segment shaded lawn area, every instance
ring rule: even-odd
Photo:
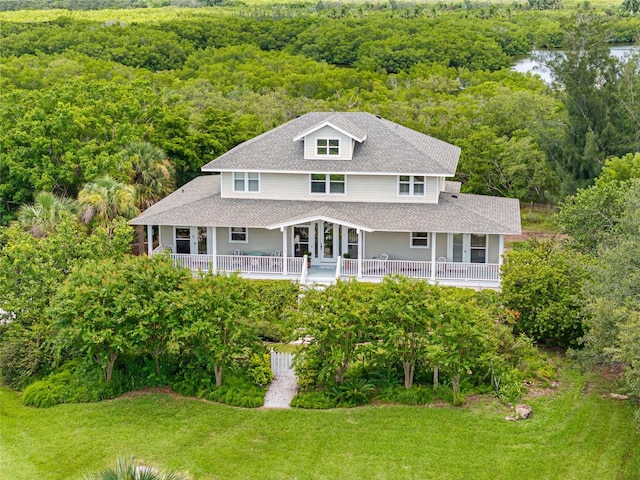
[[[196,479],[448,479],[623,479],[640,478],[640,445],[632,418],[632,408],[626,404],[603,398],[596,392],[583,393],[585,380],[576,374],[565,373],[560,391],[550,396],[528,399],[534,410],[533,419],[516,423],[504,421],[507,410],[492,399],[484,399],[462,408],[381,406],[323,411],[241,409],[159,393],[143,393],[96,404],[62,405],[47,409],[22,407],[18,394],[8,389],[0,389],[0,479],[74,479],[113,463],[116,457],[134,455],[142,462],[160,467],[188,472]]]

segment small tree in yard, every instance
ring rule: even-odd
[[[305,351],[305,361],[317,366],[317,382],[326,385],[336,382],[342,385],[347,370],[357,357],[359,346],[367,337],[367,320],[371,303],[370,286],[356,281],[344,282],[340,281],[322,291],[311,289],[306,292],[298,310],[297,321],[299,330],[304,334],[313,337],[313,342]]]
[[[131,300],[128,294],[128,281],[122,264],[110,258],[93,263],[88,263],[71,273],[53,300],[50,314],[55,323],[61,327],[61,336],[67,338],[102,367],[105,382],[110,383],[112,376],[113,368],[119,355],[133,349],[132,334],[134,325],[125,314]]]
[[[434,310],[434,300],[439,292],[439,288],[430,286],[426,282],[402,277],[386,277],[376,297],[376,324],[378,335],[386,349],[402,363],[404,374],[404,385],[406,389],[412,389],[416,365],[419,358],[428,356],[433,339],[435,322],[437,314]]]
[[[437,314],[440,319],[435,333],[440,339],[441,350],[440,358],[442,370],[450,376],[452,384],[453,396],[453,403],[457,405],[461,403],[460,383],[463,375],[474,375],[473,369],[479,367],[485,357],[489,356],[497,350],[496,328],[498,325],[490,314],[488,310],[478,305],[473,296],[473,292],[460,292],[447,288],[447,292],[437,304]]]
[[[230,366],[236,357],[246,352],[247,348],[255,350],[259,342],[253,322],[249,319],[251,307],[248,282],[235,275],[228,276],[207,274],[200,279],[190,281],[184,291],[173,297],[184,325],[179,335],[184,342],[191,347],[197,359],[208,367],[213,367],[217,387],[221,386],[223,381],[223,369]]]

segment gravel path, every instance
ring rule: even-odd
[[[273,378],[265,396],[264,408],[279,408],[286,409],[291,408],[290,403],[297,392],[297,378],[293,375],[280,375]]]

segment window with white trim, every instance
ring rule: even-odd
[[[429,232],[411,232],[410,237],[410,248],[429,248]]]
[[[233,192],[259,192],[259,188],[260,178],[258,172],[233,172]]]
[[[322,156],[340,156],[340,140],[336,139],[318,138],[316,141],[316,151],[317,155]]]
[[[403,196],[425,196],[426,189],[425,186],[425,176],[403,175],[398,176],[398,195]]]
[[[485,235],[472,234],[470,241],[470,259],[471,263],[486,263],[487,253],[487,236]]]
[[[345,186],[346,180],[344,174],[311,174],[310,179],[310,192],[313,194],[345,194],[346,190]]]
[[[248,227],[230,227],[230,237],[229,241],[232,243],[248,243]]]

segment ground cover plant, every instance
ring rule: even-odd
[[[604,480],[637,478],[640,473],[640,452],[630,406],[602,396],[600,380],[565,371],[560,378],[560,386],[551,393],[526,399],[534,408],[534,418],[516,423],[503,420],[509,410],[495,399],[471,400],[465,407],[423,407],[383,406],[315,411],[295,409],[290,411],[241,409],[154,392],[134,394],[110,401],[93,404],[59,405],[45,410],[23,407],[18,394],[5,388],[0,389],[0,411],[2,426],[0,441],[0,477],[15,479],[68,480],[112,466],[116,458],[134,456],[144,464],[191,474],[194,480],[217,479],[407,478],[490,479],[500,478],[576,480],[595,477]]]

